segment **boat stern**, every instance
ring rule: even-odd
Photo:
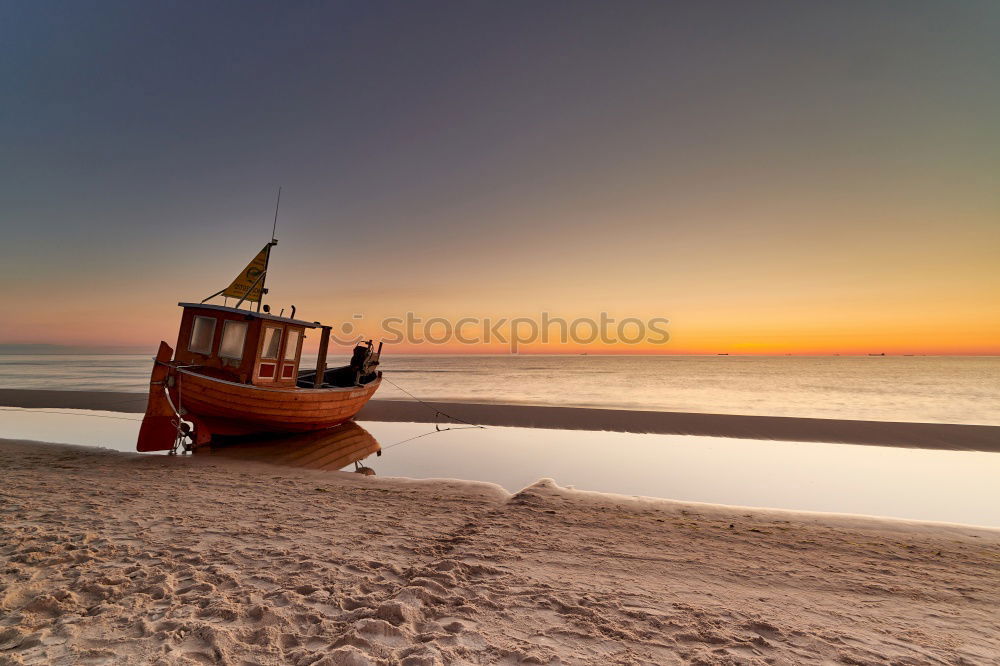
[[[168,396],[166,380],[170,372],[169,362],[173,355],[173,349],[165,342],[161,342],[155,359],[151,376],[147,406],[137,440],[136,449],[141,452],[172,450],[177,437],[177,416]]]

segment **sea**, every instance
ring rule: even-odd
[[[618,409],[991,425],[1000,425],[1000,357],[882,356],[686,356],[394,355],[389,351],[383,355],[384,382],[376,398],[409,399],[411,395],[424,400],[611,408]],[[47,389],[90,391],[147,391],[152,358],[145,355],[0,355],[0,388]],[[309,367],[316,359],[305,356],[301,367]]]

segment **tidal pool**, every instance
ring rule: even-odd
[[[215,449],[210,455],[324,469],[352,469],[361,464],[378,475],[418,478],[452,478],[492,482],[514,492],[545,476],[577,489],[721,504],[871,515],[1000,527],[1000,454],[801,442],[784,442],[707,437],[552,430],[507,427],[457,428],[436,432],[434,424],[364,422],[317,434],[244,442]],[[41,410],[4,408],[0,413],[0,437],[77,444],[133,452],[140,415],[78,410]]]

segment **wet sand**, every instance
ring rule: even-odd
[[[445,664],[898,663],[996,663],[1000,648],[1000,531],[959,526],[637,499],[562,489],[544,480],[512,496],[495,485],[454,481],[415,481],[285,468],[208,456],[146,456],[79,447],[0,440],[4,482],[0,485],[0,663],[57,664]]]
[[[358,421],[434,422],[436,408],[469,422],[484,425],[555,429],[691,435],[790,441],[824,442],[949,450],[970,450],[1000,452],[1000,426],[872,421],[647,411],[495,404],[432,402],[432,407],[412,401],[374,399],[357,416]],[[141,413],[145,411],[146,395],[138,393],[0,389],[0,405],[30,408],[71,408]],[[454,423],[452,419],[442,415],[437,418],[443,423]]]

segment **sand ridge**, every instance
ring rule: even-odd
[[[792,513],[627,498],[568,490],[544,480],[512,496],[493,484],[375,478],[219,460],[210,456],[141,456],[77,447],[0,440],[3,471],[0,499],[0,664],[447,664],[894,663],[997,663],[1000,648],[1000,531]]]

